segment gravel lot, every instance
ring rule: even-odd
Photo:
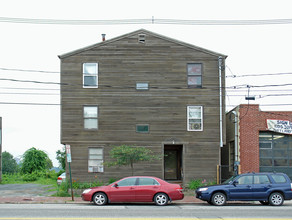
[[[49,196],[55,193],[55,191],[47,191],[53,188],[52,187],[48,185],[32,184],[0,184],[0,196],[9,197],[17,197],[21,196],[26,197],[45,196]]]

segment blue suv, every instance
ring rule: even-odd
[[[283,204],[284,200],[292,200],[292,185],[291,181],[287,175],[283,173],[247,173],[232,177],[220,185],[201,187],[196,190],[196,197],[213,205],[221,206],[226,204],[226,201],[258,201],[264,205],[268,205],[279,206]]]

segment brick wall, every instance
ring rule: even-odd
[[[239,108],[239,153],[241,168],[241,173],[252,172],[259,172],[259,131],[267,131],[266,119],[287,120],[292,121],[292,112],[279,112],[271,111],[267,112],[261,111],[260,112],[259,105],[244,105],[240,105]]]

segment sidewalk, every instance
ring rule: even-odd
[[[80,198],[82,197],[74,197],[74,201],[73,202],[71,197],[55,197],[35,196],[32,197],[28,196],[15,196],[17,197],[9,196],[0,196],[0,204],[35,204],[39,203],[40,204],[62,204],[69,203],[78,204],[83,203],[87,204],[90,202],[84,201]],[[197,199],[193,196],[184,196],[186,197],[182,200],[174,201],[171,203],[181,203],[179,204],[186,203],[205,203],[202,201]]]

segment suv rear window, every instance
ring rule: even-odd
[[[286,178],[282,175],[277,174],[273,174],[271,175],[275,182],[278,183],[286,183],[287,182]]]

